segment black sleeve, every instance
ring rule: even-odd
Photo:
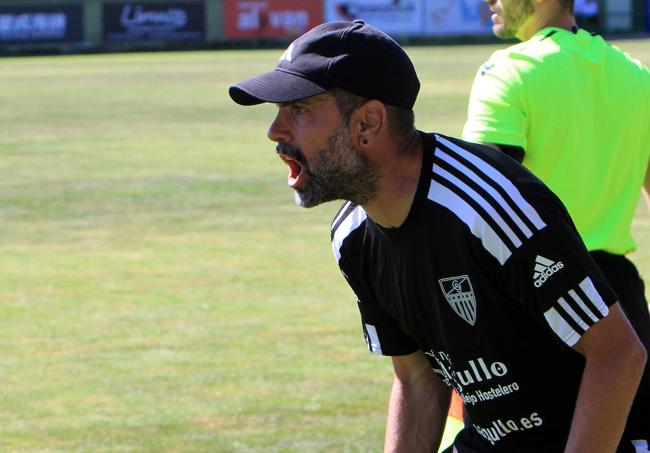
[[[413,339],[403,332],[396,320],[384,310],[372,290],[372,285],[363,277],[363,273],[359,268],[358,258],[362,253],[363,249],[365,213],[361,208],[347,202],[335,217],[332,228],[332,245],[335,258],[343,275],[356,296],[365,339],[370,351],[379,355],[395,356],[409,354],[419,350],[418,346]]]
[[[573,346],[590,327],[608,314],[608,307],[617,302],[617,297],[607,282],[585,247],[564,207],[552,193],[540,184],[538,188],[540,193],[529,198],[540,200],[536,207],[546,226],[537,232],[517,249],[503,267],[504,275],[516,300],[527,313],[539,319],[562,341],[569,346]]]
[[[374,354],[388,356],[398,356],[410,354],[420,349],[417,343],[401,329],[395,319],[381,307],[376,298],[361,286],[352,282],[349,276],[344,273],[349,284],[357,297],[357,305],[359,309],[364,337],[369,350]]]
[[[525,152],[522,147],[509,145],[497,144],[501,151],[508,155],[510,157],[517,161],[517,162],[522,163],[524,158]]]

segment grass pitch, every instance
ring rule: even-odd
[[[381,450],[387,397],[391,381],[390,359],[373,359],[364,348],[355,301],[336,268],[329,245],[329,222],[339,204],[330,204],[307,211],[294,208],[284,169],[264,135],[276,107],[239,108],[225,94],[228,84],[272,68],[281,50],[15,58],[0,59],[0,355],[1,377],[0,450],[27,452],[287,452],[324,451],[373,452]],[[455,46],[409,48],[424,85],[416,109],[418,127],[459,136],[473,75],[495,46]],[[634,223],[641,250],[632,256],[647,277],[650,270],[648,216],[644,207]],[[619,45],[650,65],[649,41],[622,41]]]

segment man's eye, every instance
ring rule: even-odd
[[[306,112],[307,110],[303,105],[295,104],[294,103],[291,107],[291,111],[295,114],[300,114]]]

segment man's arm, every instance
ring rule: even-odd
[[[446,417],[449,406],[451,391],[438,377],[433,371],[430,364],[420,350],[410,355],[392,357],[395,374],[389,405],[384,452],[432,453],[438,450],[441,441]]]
[[[620,441],[631,405],[635,395],[645,366],[647,353],[617,302],[609,308],[609,314],[590,328],[573,347],[585,357],[586,361],[567,445],[564,453],[590,452],[594,453],[615,451]]]

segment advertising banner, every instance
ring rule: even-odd
[[[488,4],[483,0],[425,0],[425,34],[429,36],[478,35],[487,35],[491,34],[492,22]]]
[[[153,3],[125,2],[104,4],[103,13],[103,37],[106,42],[137,42],[152,41],[175,42],[199,42],[204,40],[205,34],[205,20],[204,5],[202,1],[177,1],[175,2],[159,2]]]
[[[418,36],[423,34],[423,0],[325,0],[325,21],[349,21],[357,19],[362,19],[367,23],[393,36]]]
[[[299,36],[310,29],[323,22],[322,1],[312,0],[308,1],[300,0],[224,0],[224,34],[227,39],[241,40],[262,38],[267,39],[294,38]]]
[[[70,4],[54,5],[47,4],[43,5],[15,6],[0,6],[0,44],[12,44],[58,42],[77,42],[83,40],[83,8],[81,4]]]

